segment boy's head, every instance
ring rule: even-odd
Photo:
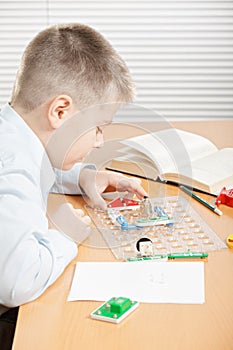
[[[92,28],[81,24],[64,24],[53,26],[40,32],[29,44],[24,53],[16,79],[11,101],[11,105],[23,118],[40,139],[44,145],[53,164],[57,167],[69,168],[76,162],[82,160],[91,149],[99,146],[103,140],[99,136],[100,126],[111,121],[113,114],[119,107],[121,103],[131,102],[134,96],[134,88],[128,68],[124,62],[106,39]],[[74,117],[78,114],[79,118]]]
[[[13,91],[11,102],[12,107],[17,106],[25,112],[29,112],[60,95],[64,95],[69,96],[78,110],[97,104],[113,102],[131,102],[134,93],[132,81],[127,67],[123,61],[105,38],[93,29],[85,25],[79,24],[64,24],[62,25],[56,25],[42,31],[30,42],[24,53],[18,73]]]

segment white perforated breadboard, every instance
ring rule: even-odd
[[[89,215],[97,228],[101,233],[110,248],[117,259],[125,259],[130,257],[137,256],[138,252],[136,248],[136,243],[139,238],[144,237],[150,238],[153,242],[154,254],[162,254],[178,252],[185,252],[188,250],[195,252],[204,252],[218,250],[226,248],[225,244],[212,229],[191,206],[185,198],[181,197],[168,197],[164,198],[152,198],[151,201],[153,205],[161,206],[174,220],[174,226],[159,226],[147,227],[135,230],[122,231],[119,226],[113,225],[106,212],[94,209],[88,206],[85,207]],[[125,216],[130,224],[134,224],[135,220],[140,217],[140,210],[125,210],[120,213]]]

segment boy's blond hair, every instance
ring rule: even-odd
[[[16,104],[28,111],[32,110],[56,96],[63,94],[69,95],[79,107],[84,108],[92,105],[97,104],[115,101],[120,102],[130,102],[134,94],[134,90],[129,70],[124,62],[106,39],[102,35],[86,25],[78,24],[64,24],[50,27],[39,33],[29,44],[24,52],[19,70],[16,79],[11,101],[12,107]]]

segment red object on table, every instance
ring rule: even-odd
[[[140,205],[138,201],[132,200],[125,198],[123,198],[119,197],[109,203],[107,206],[109,208],[121,210],[122,209],[135,209],[139,208]]]
[[[233,189],[231,189],[227,190],[225,186],[221,191],[220,193],[216,199],[216,205],[224,204],[228,206],[233,207]]]

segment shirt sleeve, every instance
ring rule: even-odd
[[[77,247],[75,243],[67,237],[58,231],[48,229],[48,222],[41,201],[41,194],[38,188],[30,174],[22,170],[21,172],[17,170],[10,173],[5,173],[0,176],[0,281],[0,304],[10,307],[17,306],[35,299],[39,296],[61,275],[65,268],[77,254]]]
[[[50,191],[50,192],[54,193],[67,194],[74,194],[72,195],[84,194],[84,193],[78,184],[79,180],[79,175],[81,171],[83,168],[87,168],[96,170],[96,167],[91,164],[77,163],[69,170],[65,171],[60,169],[54,168],[55,178],[55,182]]]

